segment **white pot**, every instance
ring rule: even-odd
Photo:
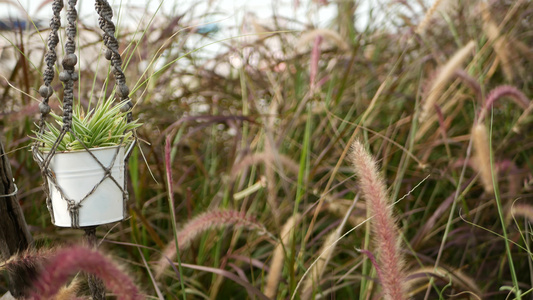
[[[110,178],[106,178],[101,182],[105,172],[95,159],[86,150],[67,152],[56,152],[49,165],[55,177],[56,182],[66,198],[82,204],[79,209],[78,222],[78,227],[94,226],[123,220],[125,216],[123,191],[125,178],[124,159],[124,147],[120,147],[113,164],[110,175],[115,179],[116,183]],[[53,224],[60,227],[72,227],[72,219],[68,207],[68,203],[49,178],[48,184],[53,212]],[[90,149],[92,154],[108,169],[111,165],[118,146]],[[91,192],[96,186],[95,191]]]

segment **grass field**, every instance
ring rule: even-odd
[[[121,265],[102,278],[111,287],[124,275],[123,287],[129,276],[144,298],[160,299],[533,299],[532,221],[533,217],[533,103],[533,26],[531,1],[437,1],[435,5],[421,1],[389,1],[378,7],[385,20],[371,21],[362,32],[353,25],[358,16],[376,12],[359,10],[356,1],[305,1],[299,3],[315,11],[322,5],[336,6],[338,13],[324,28],[279,17],[267,26],[248,20],[246,36],[220,40],[216,34],[200,34],[190,16],[161,11],[146,16],[137,28],[118,27],[117,31],[135,117],[144,125],[137,129],[139,144],[129,161],[129,217],[122,222],[98,227],[97,233],[104,259],[81,248],[64,246],[83,243],[83,231],[54,227],[47,212],[39,167],[32,159],[30,136],[36,125],[47,29],[1,32],[6,47],[2,49],[0,132],[19,190],[18,196],[37,248],[28,258],[53,263],[55,253],[96,260],[94,264]],[[114,84],[97,27],[79,26],[79,80],[75,87],[75,101],[86,107],[112,94]],[[57,114],[63,93],[56,73],[51,104]],[[214,57],[206,56],[200,47],[217,42],[223,50]],[[82,275],[73,282],[79,297],[90,295]],[[0,295],[8,290],[8,282],[0,279]],[[65,283],[52,280],[49,284],[60,286]],[[61,292],[71,297],[74,289]],[[16,257],[3,267],[17,263]],[[121,299],[135,299],[131,293]]]

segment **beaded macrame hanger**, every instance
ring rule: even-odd
[[[78,0],[68,0],[65,52],[62,62],[63,69],[59,74],[59,79],[64,85],[63,108],[63,124],[58,137],[49,152],[45,154],[40,151],[38,143],[34,144],[32,151],[35,159],[39,164],[44,180],[44,187],[47,194],[47,206],[54,222],[54,217],[48,184],[51,183],[58,191],[67,204],[71,220],[71,227],[79,229],[79,210],[83,203],[98,187],[105,179],[110,179],[122,190],[124,215],[126,215],[126,204],[128,197],[126,186],[122,187],[110,173],[119,151],[118,146],[109,168],[104,166],[78,137],[72,129],[72,122],[74,91],[74,82],[78,80],[78,74],[75,69],[78,59],[75,53],[76,47],[75,41],[77,30],[77,12],[75,8]],[[77,202],[68,198],[57,183],[54,175],[49,166],[59,144],[67,133],[70,133],[97,162],[104,171],[104,176],[81,201]],[[118,48],[118,42],[115,36],[115,27],[112,21],[113,11],[107,0],[95,0],[95,8],[99,16],[98,25],[103,31],[103,42],[106,47],[105,58],[110,61],[114,78],[116,82],[116,94],[122,104],[120,110],[127,113],[127,122],[131,122],[133,104],[129,96],[129,89],[126,83],[126,79],[122,69],[122,60]],[[54,78],[54,69],[57,59],[56,48],[59,41],[58,31],[61,26],[60,14],[63,8],[63,0],[54,0],[52,5],[53,13],[50,23],[51,30],[48,37],[45,59],[46,67],[43,74],[44,84],[38,89],[43,101],[39,105],[41,115],[38,134],[43,135],[46,129],[46,118],[50,112],[49,100],[54,92],[51,83]],[[125,156],[125,161],[127,161],[135,144],[135,139]],[[127,168],[124,168],[124,178],[127,178]]]

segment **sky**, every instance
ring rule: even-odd
[[[262,25],[267,24],[266,29],[276,27],[267,25],[272,22],[271,16],[275,15],[296,21],[284,24],[286,29],[295,30],[304,30],[303,24],[311,24],[316,28],[329,28],[337,13],[337,6],[334,2],[327,5],[319,5],[323,0],[108,0],[115,12],[114,22],[117,23],[117,15],[121,8],[120,26],[128,26],[135,29],[143,17],[145,21],[154,15],[176,16],[187,13],[189,25],[200,26],[209,23],[215,24],[220,29],[213,38],[213,40],[221,40],[249,33],[242,31],[243,18],[249,25],[251,19]],[[33,20],[40,20],[42,25],[47,28],[51,14],[51,0],[0,0],[0,20],[5,20],[11,18],[19,18],[26,19],[28,14]],[[94,0],[78,0],[77,6],[79,17],[85,25],[96,26],[97,20],[97,15],[94,9]],[[373,0],[364,0],[359,3],[356,27],[361,29],[368,20],[366,11]],[[224,50],[220,44],[214,43],[201,50],[210,56]],[[203,44],[193,44],[195,48],[203,46]],[[9,5],[2,2],[13,2],[15,5]],[[0,38],[0,46],[5,43]],[[296,8],[295,3],[300,3]],[[210,13],[206,18],[206,12]],[[39,7],[46,2],[45,6]],[[64,19],[65,12],[62,13]]]
[[[202,13],[206,11],[218,13],[209,20],[197,20],[202,23],[216,21],[220,21],[221,27],[230,26],[234,25],[242,19],[243,15],[247,12],[253,12],[260,19],[264,19],[273,15],[273,7],[275,7],[278,15],[294,18],[300,21],[307,23],[312,19],[314,24],[319,27],[323,27],[327,25],[326,23],[333,18],[336,10],[336,5],[323,6],[317,10],[318,5],[314,4],[309,0],[296,1],[300,3],[298,10],[293,8],[295,0],[274,0],[270,1],[254,0],[167,0],[162,1],[160,0],[109,0],[115,10],[120,6],[127,7],[130,12],[147,10],[154,13],[161,3],[161,13],[162,12],[169,15],[190,12],[193,4],[197,4],[192,12]],[[51,4],[47,5],[38,11],[39,6],[46,0],[8,0],[6,1],[16,3],[16,5],[11,5],[0,3],[0,18],[3,19],[11,17],[23,17],[22,9],[26,10],[32,18],[48,20],[51,14]],[[90,18],[92,14],[95,14],[94,7],[94,0],[78,0],[78,9],[81,18],[85,19]],[[310,9],[313,13],[309,13]]]

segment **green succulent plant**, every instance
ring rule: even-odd
[[[65,151],[85,150],[84,145],[88,148],[93,148],[114,146],[121,145],[125,146],[131,143],[133,139],[133,130],[141,125],[137,120],[127,123],[127,112],[123,112],[119,109],[125,102],[121,102],[113,106],[113,98],[108,98],[107,100],[99,102],[96,107],[92,109],[86,114],[80,105],[75,106],[73,110],[72,123],[72,132],[67,132],[59,144],[56,151],[67,152]],[[40,143],[40,149],[43,151],[50,151],[56,141],[59,137],[63,123],[62,117],[54,113],[50,113],[56,124],[50,122],[46,122],[47,130],[41,134],[38,132],[34,131],[35,135],[33,139]]]

